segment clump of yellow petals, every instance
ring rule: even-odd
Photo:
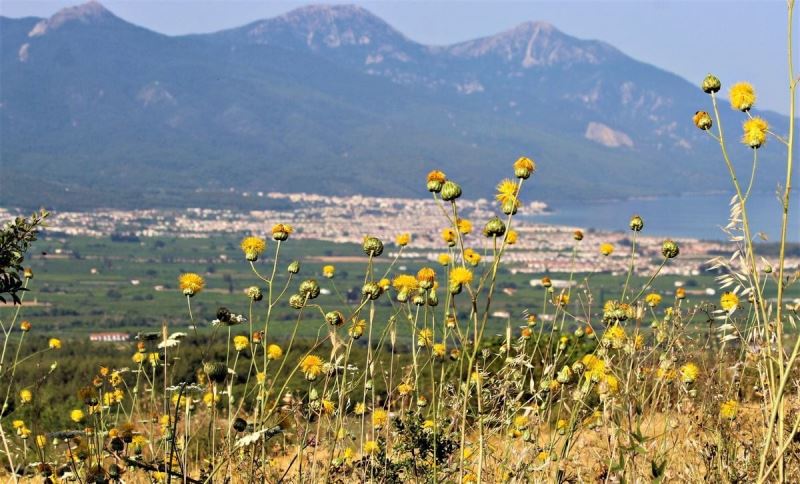
[[[462,267],[455,267],[450,273],[450,280],[451,284],[457,284],[459,285],[471,283],[473,279],[473,275],[470,270]]]
[[[742,111],[748,111],[754,104],[756,100],[755,90],[751,84],[746,82],[740,82],[733,85],[730,90],[729,94],[731,105],[734,109]]]
[[[506,243],[509,245],[513,245],[517,242],[518,238],[518,233],[514,230],[510,230],[506,232]]]
[[[754,149],[758,148],[766,142],[769,125],[762,117],[753,117],[743,122],[743,132],[742,143]]]
[[[650,293],[645,297],[645,301],[650,307],[654,307],[658,306],[661,302],[662,298],[659,294],[655,293]]]
[[[730,292],[726,292],[722,294],[720,300],[720,304],[721,308],[729,313],[731,313],[738,307],[739,303],[739,297],[734,293]]]
[[[433,331],[429,328],[424,328],[419,331],[418,336],[418,346],[424,347],[428,347],[432,346],[433,340]]]
[[[692,383],[696,380],[699,375],[699,369],[695,363],[689,362],[680,368],[680,373],[682,381],[687,384]]]
[[[384,409],[378,408],[373,412],[372,417],[372,424],[374,428],[379,429],[385,426],[388,421],[388,414]]]
[[[185,296],[189,296],[190,297],[202,291],[205,286],[205,281],[203,277],[195,273],[183,273],[179,278],[179,286]]]
[[[623,347],[625,343],[626,339],[626,334],[624,329],[620,324],[615,324],[606,330],[602,338],[603,345],[610,346],[615,349],[619,349]]]
[[[512,203],[516,206],[520,205],[517,197],[518,195],[518,184],[514,181],[510,179],[504,179],[496,187],[497,191],[496,198],[501,204]]]
[[[308,355],[304,357],[300,364],[300,369],[305,376],[307,380],[312,381],[316,379],[323,371],[323,364],[322,359],[315,355]]]
[[[251,236],[243,239],[240,246],[245,255],[245,258],[249,261],[254,261],[258,259],[258,256],[262,254],[266,248],[266,243],[264,239],[257,237]]]
[[[49,348],[52,349],[61,349],[62,345],[61,340],[57,338],[50,338],[48,344]]]
[[[481,255],[472,249],[467,248],[464,252],[464,258],[467,263],[473,266],[477,266],[480,262],[481,258]]]
[[[364,443],[364,452],[367,454],[372,455],[376,454],[381,451],[380,446],[377,442],[373,440],[370,440]]]
[[[245,350],[249,345],[249,340],[247,336],[242,335],[238,335],[233,338],[234,349],[239,352]]]
[[[441,234],[444,241],[450,246],[455,245],[457,239],[457,235],[454,229],[450,228],[443,229]]]
[[[472,230],[472,224],[469,220],[465,219],[461,219],[459,218],[456,225],[458,229],[459,232],[463,234],[469,234]]]
[[[403,292],[408,293],[416,290],[419,286],[419,282],[416,277],[411,275],[404,274],[395,277],[392,283],[393,287],[399,292]]]
[[[411,237],[409,233],[400,233],[396,238],[396,244],[401,247],[404,247],[410,243]]]
[[[283,354],[281,347],[275,344],[270,344],[267,349],[267,358],[270,360],[276,360],[281,358]]]
[[[610,243],[602,243],[599,248],[599,250],[602,255],[607,256],[614,252],[614,246]]]
[[[446,266],[450,264],[451,260],[451,258],[449,254],[443,253],[437,257],[437,259],[440,265]]]
[[[327,278],[333,278],[335,273],[335,266],[331,265],[324,265],[322,269],[323,276]]]
[[[729,419],[731,420],[735,419],[738,413],[739,403],[736,401],[731,399],[721,404],[719,414],[721,418]]]

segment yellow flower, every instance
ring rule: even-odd
[[[676,374],[674,369],[668,368],[659,367],[656,373],[656,378],[660,380],[670,381],[674,379]]]
[[[185,296],[189,296],[190,297],[202,291],[205,285],[205,281],[202,276],[195,273],[184,273],[179,278],[179,286]]]
[[[432,330],[428,328],[423,328],[425,329],[420,330],[418,334],[418,346],[425,347],[430,347],[432,343],[433,339],[433,334]]]
[[[329,278],[333,278],[335,273],[335,267],[332,265],[325,265],[322,270],[323,274],[324,277]]]
[[[109,379],[110,384],[115,387],[119,386],[123,383],[123,379],[119,371],[113,371],[110,376]]]
[[[22,420],[16,419],[18,420],[13,420],[12,425],[13,428],[15,429],[19,429],[24,427],[25,425],[24,421]]]
[[[249,261],[256,261],[266,248],[266,241],[262,238],[250,236],[243,239],[241,242],[240,246],[245,255],[246,259]]]
[[[442,343],[437,343],[432,346],[432,355],[438,358],[443,358],[446,354],[446,345]]]
[[[736,418],[738,411],[739,403],[734,400],[729,400],[721,404],[719,414],[721,418],[729,419],[732,420]]]
[[[249,345],[249,340],[247,336],[242,335],[238,335],[233,338],[234,347],[236,351],[242,351],[246,349]]]
[[[372,415],[372,424],[374,428],[379,429],[383,427],[387,423],[388,419],[388,415],[386,411],[379,408],[374,411]]]
[[[619,349],[623,347],[626,339],[626,334],[624,328],[618,324],[615,324],[606,330],[602,338],[603,343],[607,346],[611,346],[615,349]]]
[[[271,231],[274,239],[280,241],[287,240],[289,236],[294,232],[293,226],[288,224],[278,223],[273,226]]]
[[[375,454],[379,452],[380,452],[380,446],[377,442],[373,440],[370,440],[364,443],[364,452],[371,455]]]
[[[739,303],[739,299],[737,295],[731,292],[724,292],[720,299],[720,304],[721,308],[729,313],[731,313],[737,308]]]
[[[132,361],[137,364],[141,364],[144,360],[145,358],[145,354],[137,352],[132,357]]]
[[[699,374],[699,369],[696,364],[689,362],[680,368],[681,379],[685,383],[693,383],[697,378]]]
[[[646,303],[651,307],[655,307],[659,305],[662,301],[662,297],[658,294],[654,293],[649,293],[645,298]]]
[[[354,408],[354,413],[357,415],[362,415],[365,413],[366,409],[366,405],[362,402],[357,402]]]
[[[152,352],[147,355],[148,362],[153,366],[157,366],[158,365],[160,361],[160,357],[159,353],[153,352]]]
[[[747,111],[752,107],[756,100],[756,95],[753,87],[750,83],[744,82],[739,82],[732,86],[729,92],[730,102],[734,110]]]
[[[451,258],[449,254],[443,253],[438,256],[438,261],[442,266],[446,266],[450,264],[451,260]]]
[[[528,426],[529,422],[529,420],[527,416],[523,415],[519,415],[514,418],[513,422],[513,426],[519,430],[523,430],[524,429]]]
[[[767,132],[769,128],[768,124],[762,117],[753,117],[743,122],[743,133],[742,142],[752,148],[756,149],[766,142],[767,136]]]
[[[42,449],[46,446],[47,442],[47,437],[44,435],[39,434],[41,435],[37,435],[35,441],[37,446]]]
[[[219,402],[221,398],[219,394],[216,394],[216,395],[212,392],[206,392],[203,397],[203,401],[204,403],[207,407],[211,407],[215,404]]]
[[[49,348],[52,349],[61,349],[62,345],[61,340],[57,338],[51,338],[48,343]]]
[[[363,318],[357,321],[354,321],[348,330],[348,333],[352,338],[357,339],[361,337],[364,333],[366,326],[366,322]]]
[[[403,247],[407,246],[410,242],[411,237],[409,233],[400,233],[396,238],[396,242],[398,246]]]
[[[283,354],[281,347],[275,344],[270,344],[267,349],[267,358],[270,360],[276,360],[281,358]]]
[[[470,221],[465,219],[460,219],[460,217],[457,221],[457,228],[460,233],[465,234],[469,234],[472,230],[472,225]]]
[[[262,371],[263,372],[257,372],[256,375],[256,380],[258,384],[264,384],[266,380],[266,373]]]
[[[506,243],[509,245],[514,245],[517,241],[518,237],[518,233],[514,230],[509,230],[506,234]]]
[[[334,413],[335,409],[335,403],[328,399],[322,399],[321,404],[322,412],[327,415],[330,415]]]
[[[416,291],[419,286],[419,282],[416,277],[409,275],[400,275],[394,278],[392,285],[399,292],[403,292],[407,293],[411,292]]]
[[[85,418],[85,415],[83,411],[79,409],[73,409],[70,414],[70,418],[73,422],[78,423],[82,422]]]
[[[32,392],[28,389],[22,389],[19,394],[20,400],[23,404],[30,403],[32,400]]]
[[[430,172],[429,172],[426,179],[427,182],[435,182],[444,183],[446,180],[446,175],[442,172],[438,170],[434,170]]]
[[[510,179],[504,179],[496,187],[497,191],[496,198],[501,204],[512,203],[517,207],[519,206],[519,202],[517,198],[518,193],[517,192],[518,186],[516,182]]]
[[[413,392],[413,387],[409,384],[404,382],[404,383],[399,384],[397,387],[398,394],[402,396],[408,395],[412,390]]]
[[[515,174],[518,178],[527,179],[530,175],[534,173],[536,168],[535,162],[529,158],[525,157],[519,157],[515,162],[513,166]]]
[[[323,371],[323,363],[321,359],[317,356],[313,355],[308,355],[304,357],[300,364],[300,369],[304,374],[307,380],[312,381],[316,379]]]
[[[451,246],[455,245],[457,239],[457,235],[454,229],[450,228],[443,229],[441,234],[443,239],[447,244]]]
[[[466,262],[473,266],[477,266],[481,259],[481,255],[476,252],[472,249],[466,249],[464,252],[464,258]]]
[[[419,283],[420,287],[424,289],[430,289],[433,285],[435,281],[436,275],[435,270],[429,267],[422,267],[418,272],[416,278]]]
[[[614,252],[614,247],[612,244],[608,243],[602,243],[599,249],[601,254],[605,256],[607,256]]]
[[[455,267],[450,273],[450,283],[453,284],[458,284],[458,285],[471,283],[473,279],[473,275],[470,270],[462,267]]]

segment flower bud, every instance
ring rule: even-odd
[[[513,215],[517,213],[519,202],[515,199],[508,199],[503,202],[501,209],[504,214],[509,215]]]
[[[330,311],[325,315],[325,319],[327,323],[335,327],[341,326],[344,322],[344,318],[343,314],[339,311]]]
[[[412,299],[412,303],[417,306],[421,306],[425,305],[426,301],[425,295],[421,294],[416,294]]]
[[[526,157],[520,157],[514,164],[514,172],[516,177],[522,179],[528,179],[535,170],[535,163],[530,159]]]
[[[31,327],[32,327],[31,323],[27,320],[25,320],[21,322],[20,327],[21,331],[26,332],[30,331]]]
[[[638,232],[642,230],[644,226],[644,222],[642,218],[638,215],[634,215],[631,219],[629,225],[630,229],[633,231]]]
[[[713,123],[712,119],[708,113],[704,111],[697,111],[693,117],[693,121],[696,127],[702,130],[708,130],[712,127]]]
[[[366,255],[373,257],[377,257],[381,255],[383,251],[384,247],[382,241],[375,237],[369,236],[364,239],[362,246],[363,250]]]
[[[441,196],[444,201],[453,201],[457,199],[462,195],[462,191],[460,186],[454,182],[447,180],[443,185],[441,189]]]
[[[430,192],[434,193],[438,193],[443,189],[443,185],[446,181],[446,177],[444,173],[440,171],[435,170],[430,172],[427,176],[427,188]]]
[[[484,228],[483,232],[485,236],[490,237],[498,237],[504,235],[506,228],[505,223],[497,217],[494,217],[488,221]]]
[[[382,292],[381,288],[377,283],[373,282],[366,282],[362,287],[362,296],[367,298],[371,300],[375,300],[378,299]]]
[[[439,301],[436,292],[432,289],[428,294],[427,300],[427,304],[432,307],[433,307],[437,306]]]
[[[295,274],[299,273],[300,267],[300,262],[296,260],[294,261],[293,261],[289,264],[287,269],[290,274]]]
[[[577,241],[579,241],[583,240],[584,236],[583,232],[580,230],[576,230],[573,234],[573,239]]]
[[[33,273],[32,268],[29,267],[24,269],[23,274],[24,278],[28,279],[32,279],[34,277]]]
[[[719,79],[715,76],[709,73],[704,79],[702,83],[702,88],[705,93],[715,93],[719,91],[721,87],[721,83]]]
[[[205,362],[203,368],[210,381],[217,383],[221,383],[224,382],[228,374],[228,369],[226,365],[222,363],[218,362]]]
[[[252,300],[253,301],[258,301],[262,300],[263,296],[261,291],[259,287],[255,286],[250,286],[252,287],[247,288],[245,292],[248,298]]]
[[[320,292],[320,287],[316,280],[312,279],[307,279],[300,284],[299,289],[299,294],[309,299],[313,299],[319,296]]]
[[[545,276],[541,278],[541,283],[543,287],[548,288],[552,287],[552,282],[550,278],[546,276]]]
[[[665,240],[662,245],[662,252],[663,256],[670,259],[676,257],[679,253],[679,247],[674,241],[670,240]]]
[[[299,294],[293,294],[289,299],[289,304],[292,308],[296,309],[300,309],[304,307],[305,302],[305,298],[303,295]]]

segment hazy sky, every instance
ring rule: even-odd
[[[635,58],[669,70],[697,83],[709,72],[714,72],[728,85],[740,80],[748,80],[756,86],[762,108],[788,113],[788,79],[786,38],[787,22],[785,0],[713,1],[634,0],[624,1],[449,1],[356,1],[332,2],[321,0],[310,2],[215,0],[196,1],[182,0],[108,0],[101,2],[117,15],[130,22],[170,35],[213,31],[238,26],[258,19],[272,17],[308,3],[355,3],[363,6],[382,18],[413,40],[428,44],[447,44],[500,32],[528,20],[545,20],[570,35],[607,41]],[[0,0],[0,14],[13,17],[28,16],[49,16],[60,8],[82,2],[54,0]],[[795,70],[800,70],[800,48],[800,44],[795,50]],[[800,12],[795,13],[795,32],[799,31]]]

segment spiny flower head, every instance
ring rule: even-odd
[[[720,405],[720,410],[719,414],[721,418],[732,420],[736,418],[738,412],[739,404],[737,401],[731,399],[725,402]]]
[[[205,281],[203,277],[195,273],[183,273],[179,278],[179,286],[185,296],[191,297],[202,291],[205,285]]]
[[[287,240],[289,236],[294,232],[293,226],[288,224],[279,223],[272,226],[272,235],[274,240],[279,241],[283,241]]]
[[[404,382],[397,386],[397,391],[399,395],[404,396],[410,394],[413,390],[413,386],[408,383]]]
[[[388,419],[388,415],[386,411],[380,408],[375,409],[372,415],[372,424],[376,429],[380,429],[387,423]]]
[[[521,179],[526,179],[530,177],[535,171],[536,167],[535,163],[532,159],[525,157],[519,157],[515,162],[513,166],[514,170],[515,176]]]
[[[431,192],[435,193],[439,193],[442,189],[443,184],[446,182],[446,176],[442,171],[434,170],[429,172],[427,176],[427,189]]]
[[[751,84],[746,82],[739,82],[732,86],[729,92],[730,102],[733,109],[747,112],[752,107],[756,100],[755,90]]]
[[[599,248],[600,253],[605,256],[607,256],[614,252],[614,246],[610,243],[605,242],[607,243],[602,243]]]
[[[401,247],[405,247],[406,246],[410,243],[411,237],[409,233],[402,233],[397,236],[395,240],[397,245]]]
[[[323,371],[323,364],[322,359],[315,355],[308,355],[303,358],[300,364],[300,369],[304,374],[307,380],[312,381],[316,379]]]
[[[496,200],[503,204],[510,202],[518,206],[519,204],[518,197],[518,184],[510,179],[504,179],[496,187],[497,192],[496,196]]]
[[[242,351],[249,346],[249,340],[247,336],[242,335],[238,335],[233,338],[234,349],[237,351]]]
[[[433,340],[433,331],[429,328],[424,328],[419,331],[418,336],[418,346],[425,347],[431,347]]]
[[[468,269],[463,267],[456,267],[451,270],[450,275],[450,289],[451,293],[456,294],[460,292],[462,288],[463,284],[468,284],[472,282],[473,276],[472,272]]]
[[[692,362],[688,362],[680,368],[681,380],[685,383],[689,384],[695,381],[699,375],[699,369],[696,364]]]
[[[366,320],[361,319],[357,321],[354,321],[348,330],[348,334],[354,339],[358,339],[364,334],[366,327]]]
[[[376,454],[380,452],[380,446],[377,442],[373,440],[370,440],[364,443],[364,452],[367,454],[372,455]]]
[[[240,246],[245,255],[246,260],[251,261],[256,261],[261,253],[262,254],[266,248],[266,241],[258,237],[250,236],[242,239]]]
[[[419,286],[419,282],[416,277],[407,274],[403,274],[395,277],[392,283],[393,287],[400,293],[406,293],[406,295],[411,292],[416,291]]]
[[[357,415],[362,415],[365,413],[366,409],[366,405],[362,402],[358,402],[354,407],[354,413]]]
[[[762,117],[753,117],[743,122],[743,133],[742,142],[752,148],[757,149],[766,142],[769,125]]]
[[[738,307],[739,303],[739,297],[735,293],[731,292],[726,292],[722,294],[720,300],[720,304],[721,308],[729,313],[731,313]]]
[[[615,324],[606,330],[603,336],[602,340],[605,345],[610,346],[615,349],[619,349],[623,347],[626,339],[626,334],[624,329],[620,324]]]
[[[78,409],[73,409],[70,414],[70,418],[73,422],[78,423],[82,422],[84,420],[85,416],[84,412],[82,410]]]
[[[438,358],[442,358],[446,355],[447,351],[446,349],[446,345],[442,343],[437,343],[432,346],[432,355]]]
[[[422,267],[418,272],[416,278],[418,282],[420,287],[424,289],[429,289],[433,287],[436,278],[436,274],[435,270],[429,267]]]
[[[705,131],[710,129],[713,125],[713,121],[711,117],[708,112],[702,111],[697,111],[692,118],[694,123],[697,128]]]

